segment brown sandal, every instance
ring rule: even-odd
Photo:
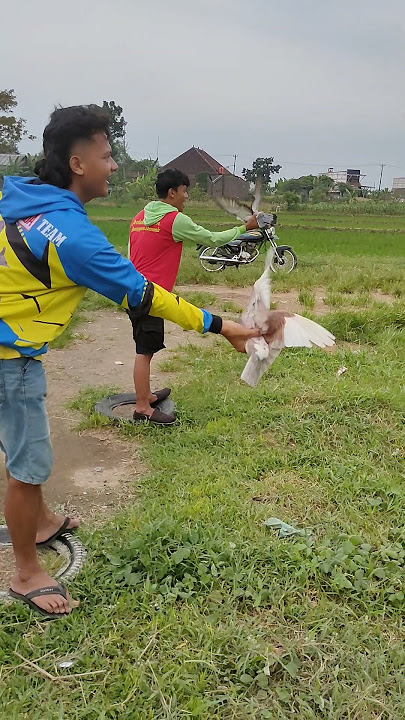
[[[152,424],[165,425],[173,425],[176,421],[176,417],[162,412],[159,409],[155,408],[150,416],[134,411],[133,416],[133,420],[136,422],[147,422]]]
[[[152,393],[157,397],[156,401],[151,402],[150,405],[153,409],[155,406],[156,408],[159,403],[164,401],[169,396],[171,392],[171,388],[163,388],[163,389],[155,391]]]

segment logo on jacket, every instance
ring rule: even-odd
[[[28,231],[32,229],[32,228],[38,220],[42,215],[40,214],[36,216],[32,216],[28,218],[22,219],[24,220],[19,220],[19,224],[24,230]]]
[[[4,267],[8,268],[9,267],[5,258],[5,252],[6,248],[4,246],[3,248],[0,252],[0,267]]]
[[[38,233],[39,232],[52,243],[57,247],[58,247],[66,240],[67,236],[62,234],[58,229],[45,219],[43,219],[41,223],[37,228]]]

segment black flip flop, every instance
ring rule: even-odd
[[[163,388],[163,389],[155,391],[152,393],[157,397],[156,401],[150,403],[150,406],[153,408],[157,407],[159,403],[163,402],[169,396],[171,392],[171,388]]]
[[[70,613],[51,613],[38,606],[33,600],[32,598],[55,594],[60,595],[66,599],[67,599],[67,587],[61,584],[56,584],[58,585],[44,587],[30,592],[25,595],[16,592],[9,588],[9,595],[13,598],[18,600],[28,605],[32,609],[48,619],[57,619],[68,616]]]
[[[36,544],[36,548],[45,548],[48,546],[56,539],[66,532],[72,533],[78,528],[73,528],[69,529],[68,526],[71,522],[71,518],[65,517],[64,521],[61,527],[51,536],[46,540]],[[1,530],[1,544],[11,544],[11,537],[7,529],[4,525]]]
[[[65,517],[64,521],[60,528],[51,536],[46,540],[35,544],[37,548],[43,548],[47,547],[55,540],[66,531],[71,532],[77,528],[68,529],[68,525],[72,522],[70,517]]]

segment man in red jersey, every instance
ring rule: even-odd
[[[194,223],[183,211],[188,196],[189,178],[179,170],[168,169],[158,175],[156,185],[158,200],[150,202],[133,220],[130,227],[130,238],[129,251],[130,259],[136,269],[148,279],[169,291],[173,289],[176,280],[182,253],[183,241],[206,246],[221,246],[236,239],[247,231],[258,227],[256,217],[252,216],[246,224],[221,232],[212,232]],[[162,412],[155,406],[170,395],[171,390],[167,388],[152,392],[150,385],[150,366],[153,355],[164,347],[164,324],[161,318],[147,316],[132,320],[136,352],[134,368],[134,382],[136,394],[134,420],[145,420],[158,424],[173,424],[176,416]]]

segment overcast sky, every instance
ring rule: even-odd
[[[334,169],[359,168],[366,175],[365,184],[378,183],[379,163],[385,163],[383,186],[391,186],[392,176],[405,176],[405,0],[174,0],[170,2],[159,0],[23,0],[1,3],[0,87],[16,89],[19,114],[27,119],[29,130],[39,139],[22,144],[22,151],[38,152],[42,131],[53,106],[113,100],[124,108],[130,154],[135,158],[156,157],[158,135],[160,163],[164,164],[194,144],[205,149],[225,165],[233,166],[232,154],[238,154],[237,171],[251,164],[255,157],[272,155],[283,166],[280,176],[291,177]]]

